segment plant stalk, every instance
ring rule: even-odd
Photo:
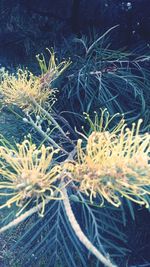
[[[82,244],[93,254],[94,254],[97,259],[105,265],[103,266],[110,267],[117,267],[117,265],[113,264],[110,260],[110,259],[104,256],[91,242],[86,236],[83,232],[75,217],[71,207],[67,192],[66,188],[63,188],[64,199],[63,200],[64,205],[67,216],[70,223],[76,235]]]

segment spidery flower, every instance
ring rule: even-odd
[[[17,144],[17,149],[11,149],[6,146],[0,146],[0,172],[1,176],[0,185],[0,196],[5,196],[5,202],[1,204],[0,208],[9,207],[14,203],[21,208],[20,209],[17,215],[19,215],[32,201],[32,204],[38,206],[42,202],[42,207],[39,211],[39,215],[43,216],[45,208],[46,200],[59,200],[63,198],[63,194],[60,187],[58,187],[57,182],[60,176],[61,169],[60,165],[56,164],[57,165],[52,164],[54,154],[59,152],[58,148],[54,150],[52,147],[46,147],[42,144],[41,148],[36,148],[36,145],[31,143],[29,140],[24,140],[21,144]]]
[[[77,161],[76,161],[66,167],[71,173],[72,177],[77,183],[80,191],[87,195],[92,203],[94,199],[100,199],[100,205],[103,206],[106,200],[113,205],[117,207],[121,205],[122,201],[122,196],[141,205],[145,205],[149,209],[148,195],[150,194],[150,167],[149,163],[150,143],[150,134],[146,133],[141,135],[139,133],[140,127],[142,120],[140,119],[137,124],[133,123],[131,129],[127,127],[123,119],[121,119],[117,126],[110,131],[107,129],[112,119],[109,119],[109,115],[106,110],[104,110],[99,121],[96,113],[96,119],[93,124],[91,120],[87,115],[88,120],[91,125],[92,130],[89,137],[85,137],[87,141],[86,147],[83,146],[83,140],[79,139],[77,143]],[[104,114],[106,117],[104,120]]]
[[[37,57],[40,67],[42,75],[36,76],[27,69],[18,69],[16,73],[10,74],[7,71],[3,70],[1,74],[0,89],[0,93],[2,97],[2,100],[5,105],[16,105],[24,111],[27,112],[41,113],[41,107],[51,107],[56,100],[55,95],[56,90],[52,89],[52,82],[67,68],[71,61],[63,61],[57,65],[55,58],[55,53],[48,50],[50,53],[50,59],[47,67],[45,59],[43,55],[38,55]]]
[[[34,110],[35,113],[37,113],[36,107],[33,104],[33,100],[39,104],[41,106],[45,106],[48,101],[50,97],[54,97],[54,92],[51,88],[51,90],[45,90],[41,85],[40,79],[34,75],[28,70],[27,69],[23,70],[22,69],[18,69],[16,74],[10,74],[4,70],[3,74],[2,79],[0,86],[0,93],[2,94],[4,103],[8,105],[12,104],[16,105],[22,109],[22,110],[30,112]]]

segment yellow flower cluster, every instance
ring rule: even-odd
[[[70,171],[72,175],[72,179],[77,182],[80,191],[90,197],[90,202],[93,203],[93,198],[100,199],[100,205],[103,206],[105,201],[106,200],[114,206],[119,207],[122,202],[121,198],[124,197],[141,205],[145,205],[149,209],[149,204],[147,200],[147,195],[150,194],[150,167],[149,163],[150,143],[150,134],[147,133],[142,135],[139,134],[140,126],[143,120],[139,120],[137,124],[134,123],[130,129],[128,129],[122,118],[119,124],[111,131],[106,130],[112,119],[109,119],[109,115],[106,110],[102,112],[101,119],[98,121],[96,117],[95,123],[91,124],[93,130],[87,140],[87,144],[85,148],[81,147],[83,142],[80,138],[77,145],[77,153],[78,159],[71,166],[71,162],[67,167]],[[87,117],[89,122],[92,123],[89,117]],[[106,118],[103,118],[105,114]]]
[[[140,134],[140,127],[143,120],[138,120],[137,124],[133,123],[131,129],[128,128],[123,118],[120,121],[111,131],[107,130],[116,115],[111,118],[107,110],[103,110],[99,121],[97,114],[95,116],[95,122],[93,123],[88,115],[87,119],[90,124],[91,130],[89,137],[82,135],[86,140],[86,146],[83,145],[84,143],[82,139],[78,140],[76,149],[77,151],[77,160],[54,165],[52,156],[60,150],[42,145],[39,149],[27,139],[21,144],[17,144],[17,149],[11,148],[3,142],[3,146],[0,146],[0,173],[1,177],[0,184],[0,196],[6,196],[6,200],[0,207],[9,207],[14,203],[20,207],[19,214],[32,202],[38,207],[40,203],[42,207],[38,214],[43,215],[47,201],[53,199],[63,199],[62,187],[66,186],[71,180],[75,182],[81,192],[89,197],[91,204],[95,200],[100,202],[100,206],[105,205],[105,200],[118,208],[122,203],[122,196],[140,205],[144,205],[149,208],[148,196],[150,193],[150,167],[149,163],[150,155],[150,134]],[[64,181],[60,186],[57,181],[68,175],[67,182]]]
[[[34,110],[35,114],[37,112],[36,108],[37,107],[33,105],[33,101],[36,101],[39,105],[44,106],[48,100],[50,96],[54,95],[53,94],[53,90],[45,90],[41,85],[40,79],[34,75],[28,70],[27,69],[23,70],[19,68],[16,74],[8,74],[8,72],[4,71],[2,78],[2,80],[0,86],[0,93],[2,94],[4,103],[8,105],[11,104],[16,105],[22,109],[22,110],[30,112]]]
[[[8,148],[8,146],[0,146],[0,173],[1,177],[0,184],[0,196],[5,196],[7,199],[5,203],[1,204],[0,209],[6,207],[10,207],[14,203],[21,208],[19,209],[18,215],[33,201],[37,207],[42,202],[42,207],[39,213],[41,216],[44,214],[45,206],[47,200],[58,200],[63,198],[63,194],[61,190],[57,185],[57,182],[60,177],[61,168],[60,165],[52,165],[53,155],[59,152],[58,148],[55,150],[51,147],[46,147],[42,144],[41,148],[36,148],[36,145],[31,143],[32,142],[28,140],[24,140],[21,144],[17,144],[17,149],[13,148],[13,149]]]
[[[57,65],[55,58],[55,53],[48,50],[50,53],[50,58],[48,66],[47,65],[45,59],[43,55],[38,55],[37,57],[40,67],[42,75],[36,76],[27,69],[18,69],[16,73],[10,74],[4,70],[1,72],[0,93],[3,98],[3,102],[7,105],[11,104],[16,105],[24,111],[31,112],[31,111],[35,113],[40,112],[40,107],[50,106],[50,103],[54,101],[55,96],[54,94],[56,90],[51,88],[53,80],[57,78],[68,66],[70,63],[70,61],[63,61]]]

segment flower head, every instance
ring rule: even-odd
[[[36,112],[40,112],[40,107],[51,106],[55,99],[55,94],[56,90],[52,89],[52,82],[67,68],[71,61],[63,61],[57,65],[55,58],[55,54],[49,50],[50,54],[50,58],[48,66],[47,65],[44,57],[42,54],[37,56],[41,71],[41,76],[36,76],[27,69],[18,69],[16,73],[10,74],[3,69],[1,73],[0,92],[3,98],[3,102],[8,105],[12,104],[16,105],[24,111],[38,113]]]
[[[45,206],[47,200],[53,200],[62,199],[63,195],[61,189],[57,186],[57,182],[61,171],[60,165],[56,164],[57,165],[52,164],[53,156],[54,154],[58,153],[58,149],[55,150],[51,147],[46,147],[42,144],[41,148],[36,148],[36,145],[31,143],[29,140],[24,140],[21,144],[17,144],[17,149],[11,149],[6,146],[0,146],[0,172],[1,176],[0,187],[0,196],[7,196],[8,198],[5,203],[0,206],[0,208],[6,207],[10,207],[14,203],[21,208],[18,214],[20,214],[32,201],[37,206],[42,202],[42,208],[39,212],[40,216],[44,214]]]
[[[97,119],[94,125],[93,123],[94,129],[87,139],[87,143],[85,149],[82,144],[84,142],[79,138],[77,145],[77,154],[78,158],[71,170],[73,179],[79,184],[79,190],[89,196],[92,203],[94,198],[99,197],[100,199],[101,205],[103,205],[105,200],[117,207],[121,205],[121,198],[124,197],[139,204],[149,206],[147,199],[147,195],[150,194],[150,167],[149,163],[150,143],[150,134],[147,133],[142,135],[139,134],[140,126],[143,120],[139,120],[136,125],[134,122],[130,130],[122,119],[112,131],[108,131],[106,125],[102,126],[104,117],[102,117],[98,128]],[[109,121],[107,116],[106,121],[108,127]]]
[[[18,69],[16,74],[9,74],[8,72],[4,71],[2,76],[2,80],[0,86],[0,91],[3,97],[4,103],[8,105],[12,104],[16,105],[22,109],[22,110],[30,112],[34,110],[34,112],[38,112],[33,104],[33,100],[37,102],[39,105],[44,106],[48,101],[48,99],[54,95],[54,91],[52,89],[50,90],[45,90],[41,85],[40,79],[34,75],[28,70]]]

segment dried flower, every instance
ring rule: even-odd
[[[55,55],[54,51],[47,48],[48,53],[49,51],[50,57],[48,64],[47,64],[44,56],[42,53],[36,56],[37,59],[40,67],[41,73],[42,73],[41,76],[40,82],[41,80],[42,87],[49,87],[54,80],[58,78],[67,67],[71,64],[70,60],[66,61],[66,60],[63,61],[58,64]]]

